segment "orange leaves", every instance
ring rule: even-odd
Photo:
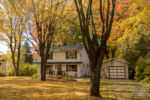
[[[130,16],[134,15],[135,13],[136,12],[132,9],[130,8],[133,6],[134,2],[133,0],[117,0],[116,2],[115,13],[113,22],[113,26],[111,32],[110,39],[109,37],[109,42],[110,42],[116,39],[123,33],[124,29],[120,28],[119,22],[120,24],[122,21]],[[98,7],[100,3],[99,4],[100,0],[95,0],[95,3],[93,4],[95,11],[98,15],[97,20],[96,18],[95,22],[98,27],[97,26],[97,30],[100,36],[101,34],[102,36],[102,28],[100,14],[99,9],[97,7]],[[109,1],[110,2],[110,6],[108,18],[110,18],[111,14],[111,11],[112,7],[111,2],[112,0],[102,0],[103,6],[102,5],[103,11],[104,12],[102,16],[105,16],[104,21],[106,21],[107,17],[106,19],[107,15],[107,10],[106,12],[108,5],[107,1],[108,2]],[[104,23],[105,25],[106,28],[106,23]],[[94,6],[98,6],[96,7]],[[109,23],[109,20],[108,21]]]

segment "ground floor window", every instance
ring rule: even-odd
[[[77,65],[68,65],[66,66],[67,68],[67,73],[68,71],[77,72]]]
[[[46,67],[47,71],[46,69],[46,74],[53,74],[53,66],[51,65],[47,65]]]

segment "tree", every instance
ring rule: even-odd
[[[90,77],[91,84],[90,87],[90,95],[99,97],[100,95],[99,91],[100,79],[100,75],[102,64],[102,62],[104,58],[104,53],[106,46],[107,41],[109,38],[111,32],[114,16],[115,7],[116,3],[116,0],[100,0],[96,2],[99,3],[99,4],[98,9],[100,18],[101,32],[101,36],[99,36],[97,31],[96,29],[96,25],[94,21],[93,6],[93,4],[94,0],[85,1],[87,6],[83,5],[83,0],[74,0],[76,7],[79,19],[81,31],[83,42],[85,49],[88,55],[90,67],[91,76]],[[107,3],[107,8],[106,6]],[[105,1],[107,2],[104,2]]]
[[[23,52],[27,53],[31,53],[30,47],[28,41],[26,40],[23,47],[24,47],[25,51]]]
[[[68,29],[63,29],[64,31],[57,33],[57,35],[55,37],[55,41],[52,43],[55,45],[71,45],[82,44],[82,37],[80,33],[81,31],[80,32],[80,27],[75,26],[71,26],[71,23],[68,27]]]
[[[23,34],[25,31],[26,21],[27,21],[26,17],[25,17],[27,13],[26,14],[25,9],[24,2],[26,1],[14,0],[4,0],[2,1],[1,2],[1,9],[3,12],[3,17],[2,15],[3,21],[3,23],[1,23],[1,28],[2,26],[1,30],[2,34],[0,36],[2,41],[5,41],[8,45],[8,46],[10,49],[11,53],[11,57],[14,69],[15,75],[18,76],[19,76],[19,69],[20,61],[22,42],[24,37]]]
[[[118,48],[118,52],[120,57],[126,60],[129,64],[129,77],[130,79],[134,79],[136,70],[135,69],[137,65],[137,61],[138,62],[140,57],[146,53],[147,53],[146,48],[149,46],[147,45],[149,40],[148,39],[144,39],[145,37],[149,37],[150,21],[149,19],[150,15],[150,5],[149,7],[150,1],[144,0],[135,0],[134,5],[132,8],[136,13],[128,18],[127,18],[120,23],[121,28],[123,28],[125,29],[122,36],[117,40]]]
[[[50,54],[50,49],[52,42],[54,38],[54,34],[58,32],[59,28],[60,30],[62,26],[61,19],[62,21],[62,17],[59,17],[63,15],[64,7],[66,3],[66,0],[54,0],[56,1],[50,0],[30,0],[30,6],[32,18],[32,27],[31,25],[32,30],[30,30],[30,33],[29,33],[32,39],[33,40],[29,39],[32,44],[35,48],[35,49],[39,55],[41,59],[41,80],[44,81],[46,80],[45,74],[46,70],[46,66],[48,57],[49,52]]]
[[[137,12],[133,9],[134,5],[134,1],[136,0],[117,0],[116,3],[116,7],[114,19],[114,25],[111,32],[107,45],[107,48],[105,49],[106,59],[113,58],[117,57],[117,53],[118,45],[117,40],[123,35],[125,30],[127,29],[123,27],[121,27],[123,21],[128,18],[135,15],[136,13],[134,12]]]

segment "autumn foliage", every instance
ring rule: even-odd
[[[115,11],[114,20],[113,19],[114,23],[114,24],[112,28],[110,36],[108,42],[111,42],[115,40],[121,35],[123,34],[124,30],[124,29],[120,27],[120,24],[122,21],[130,16],[136,15],[135,14],[135,10],[132,9],[132,8],[134,4],[134,0],[117,0],[116,3]],[[99,0],[95,0],[95,4],[93,4],[97,6],[94,6],[96,14],[97,13],[99,12],[99,9],[97,7],[99,4]],[[102,28],[98,23],[97,30],[99,33],[99,35],[102,35]],[[95,23],[97,23],[101,22],[101,19],[99,14],[97,20],[95,20]],[[105,3],[104,7],[103,5],[103,10],[106,12],[107,8],[108,5]],[[107,2],[111,0],[105,0],[104,2]],[[103,14],[105,17],[106,15],[106,13]],[[110,4],[110,8],[111,10],[111,6]],[[109,16],[110,18],[110,15]]]

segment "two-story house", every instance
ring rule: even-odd
[[[46,73],[46,77],[53,76],[63,76],[80,77],[85,77],[89,75],[89,64],[88,57],[83,45],[64,45],[60,46],[55,46],[51,47],[50,52],[48,56],[47,68]],[[38,67],[38,75],[40,75],[40,64]],[[39,60],[40,62],[40,59]]]
[[[51,47],[50,52],[48,56],[47,68],[46,73],[46,77],[53,76],[63,76],[80,77],[85,77],[89,76],[90,72],[89,64],[89,60],[86,52],[83,45],[65,45],[61,46],[55,46]],[[128,79],[129,77],[128,69],[128,65],[125,61],[114,58],[111,58],[111,59],[103,61],[102,69],[101,74],[101,78],[108,79]],[[38,74],[40,77],[40,64],[38,67]],[[38,61],[40,62],[40,58]]]

